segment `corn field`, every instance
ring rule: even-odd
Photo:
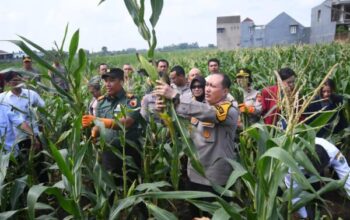
[[[342,188],[345,180],[335,180],[321,176],[317,173],[305,151],[313,152],[316,131],[325,124],[332,114],[324,113],[314,123],[307,125],[296,120],[298,116],[291,113],[292,103],[281,108],[287,120],[291,122],[285,130],[259,123],[244,128],[237,136],[238,159],[228,161],[234,169],[225,187],[213,186],[219,195],[207,192],[195,191],[185,191],[181,189],[181,157],[186,155],[199,173],[204,173],[195,148],[189,135],[186,122],[176,115],[173,106],[169,106],[169,111],[163,116],[164,124],[152,122],[142,124],[142,134],[138,140],[142,146],[140,153],[142,163],[140,167],[135,166],[133,159],[124,155],[122,149],[112,150],[115,154],[122,158],[124,164],[123,173],[133,172],[137,174],[137,180],[132,182],[126,179],[120,184],[116,184],[114,174],[108,172],[100,165],[100,153],[110,146],[94,143],[90,137],[90,130],[82,128],[81,121],[91,98],[87,86],[88,81],[95,73],[98,63],[104,62],[116,68],[127,62],[137,68],[145,68],[155,80],[158,76],[144,57],[152,59],[164,58],[169,60],[170,66],[177,65],[183,66],[187,72],[194,66],[206,73],[208,59],[215,57],[221,61],[221,71],[229,75],[234,82],[237,69],[243,67],[251,69],[253,73],[253,84],[258,90],[276,83],[275,72],[282,67],[291,67],[297,74],[297,84],[299,96],[307,103],[317,93],[316,89],[327,76],[334,79],[337,85],[337,92],[350,100],[350,45],[336,43],[325,45],[298,45],[286,47],[275,47],[263,49],[243,49],[226,52],[211,50],[169,53],[158,53],[154,51],[156,44],[155,32],[149,30],[142,20],[133,18],[136,25],[145,29],[142,37],[149,43],[150,49],[147,55],[87,57],[84,50],[79,48],[79,31],[74,32],[68,43],[68,26],[61,44],[56,45],[56,49],[48,51],[25,37],[13,42],[41,66],[42,82],[29,81],[26,86],[40,92],[46,103],[46,107],[34,109],[41,124],[40,140],[44,149],[37,153],[32,152],[28,164],[20,164],[15,157],[5,154],[0,155],[0,219],[139,219],[137,210],[141,206],[147,209],[147,217],[151,219],[186,219],[182,211],[184,206],[191,204],[212,215],[212,219],[292,219],[292,214],[305,205],[316,207],[315,219],[333,218],[335,213],[329,209],[327,201],[321,197],[325,193]],[[46,72],[58,72],[51,66],[52,61],[58,58],[68,74],[62,77],[69,86],[69,91],[62,90]],[[350,131],[348,127],[339,134],[329,137],[345,154],[349,156],[350,138]],[[45,170],[49,175],[49,183],[39,183],[34,167],[39,161],[33,160],[41,154],[45,156]],[[298,189],[287,189],[283,180],[289,169],[293,172],[291,177],[301,185]],[[153,11],[151,25],[153,31],[160,14],[156,5],[152,5]],[[300,165],[311,171],[315,177],[308,178],[299,170]],[[141,88],[146,79],[140,77],[135,83],[135,88]],[[324,184],[321,189],[315,190],[311,183],[320,181]],[[350,120],[350,110],[349,103],[345,103],[346,118]],[[138,99],[142,98],[144,90],[140,89],[134,92]],[[33,52],[33,48],[44,53],[45,57],[39,57]],[[237,84],[232,86],[232,94],[238,94]],[[204,202],[200,198],[213,198],[214,202]],[[340,203],[346,203],[346,196],[339,196]],[[296,204],[290,201],[295,197],[301,198]],[[67,43],[69,48],[68,53],[62,50]],[[125,136],[125,129],[121,129],[119,136]],[[228,197],[231,201],[226,201],[220,195]],[[136,6],[129,5],[128,10],[132,10]]]

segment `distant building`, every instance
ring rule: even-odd
[[[327,43],[332,42],[336,40],[350,40],[350,0],[326,0],[321,4],[313,8],[311,12],[311,30],[310,43],[314,44],[317,43]]]
[[[256,25],[252,19],[248,18],[241,22],[241,37],[240,41],[241,47],[245,48],[250,47],[267,47],[276,45],[280,45],[301,44],[309,43],[310,28],[306,28],[301,24],[286,13],[284,11],[276,17],[266,25]]]
[[[8,60],[13,58],[13,54],[11,53],[9,53],[5,51],[0,50],[0,60]]]
[[[230,50],[238,48],[240,45],[240,16],[226,16],[224,17],[217,17],[217,45],[218,49],[225,50]]]

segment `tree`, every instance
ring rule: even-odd
[[[101,51],[103,54],[107,54],[108,52],[108,50],[106,46],[103,46],[101,50]]]

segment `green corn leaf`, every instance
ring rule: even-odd
[[[46,193],[49,195],[54,195],[57,199],[59,203],[60,206],[66,211],[71,214],[78,217],[79,215],[79,210],[78,212],[77,207],[74,203],[73,200],[67,199],[62,196],[62,194],[59,189],[53,187],[49,187],[41,185],[33,185],[29,190],[27,196],[28,214],[28,218],[30,219],[34,219],[35,215],[35,210],[37,206],[37,201],[40,196],[44,193]]]
[[[73,35],[70,42],[69,51],[68,65],[68,69],[71,69],[72,63],[73,61],[78,48],[79,40],[79,30],[77,30]]]
[[[151,0],[152,14],[150,18],[150,22],[153,28],[155,27],[158,21],[162,11],[163,5],[163,0]]]
[[[14,210],[2,212],[0,214],[0,219],[4,220],[8,219],[12,219],[13,216],[18,213],[23,211],[23,209],[18,209],[20,210]]]
[[[67,25],[66,25],[64,34],[60,49],[61,52],[63,52],[66,38],[67,36],[69,24],[67,22]]]
[[[315,127],[322,126],[328,123],[328,122],[332,117],[335,113],[336,112],[322,112],[318,117],[309,124],[311,127]]]
[[[212,218],[212,220],[228,220],[230,219],[230,215],[226,212],[224,208],[219,208],[221,209],[216,210]]]
[[[74,178],[72,173],[64,158],[63,158],[61,154],[53,143],[52,144],[50,140],[49,143],[49,147],[51,151],[52,155],[58,166],[63,175],[65,176],[71,185],[74,185]]]
[[[156,218],[154,219],[165,220],[177,220],[176,216],[168,211],[165,210],[160,208],[157,206],[151,203],[148,203],[147,201],[146,205],[151,214]]]
[[[124,0],[124,3],[135,24],[138,27],[140,24],[138,17],[139,11],[139,7],[136,0]]]
[[[27,185],[27,180],[28,176],[24,176],[20,178],[19,178],[14,181],[14,185],[11,188],[11,192],[10,196],[11,200],[11,205],[12,209],[15,209],[18,202],[18,200],[23,193],[25,188]]]
[[[137,54],[137,57],[140,62],[142,67],[146,70],[149,75],[149,77],[152,83],[155,84],[155,82],[158,78],[158,74],[156,68],[150,63],[148,61],[145,57],[140,54]]]

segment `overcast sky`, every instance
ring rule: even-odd
[[[98,7],[99,0],[0,0],[0,40],[18,39],[17,35],[24,36],[29,39],[48,49],[52,48],[54,41],[61,42],[66,24],[69,23],[69,39],[76,29],[80,29],[80,47],[93,51],[100,51],[104,45],[110,50],[119,50],[129,48],[146,48],[147,44],[143,41],[125,7],[123,0],[107,0]],[[159,47],[186,42],[198,42],[200,46],[206,46],[210,43],[216,44],[216,16],[240,15],[242,20],[248,17],[254,20],[256,24],[266,24],[279,14],[284,11],[305,26],[310,26],[310,20],[311,8],[323,2],[323,0],[165,0],[162,14],[156,28]],[[17,47],[7,42],[0,42],[0,49],[8,52],[17,51]],[[150,8],[149,0],[146,0],[146,8]]]

